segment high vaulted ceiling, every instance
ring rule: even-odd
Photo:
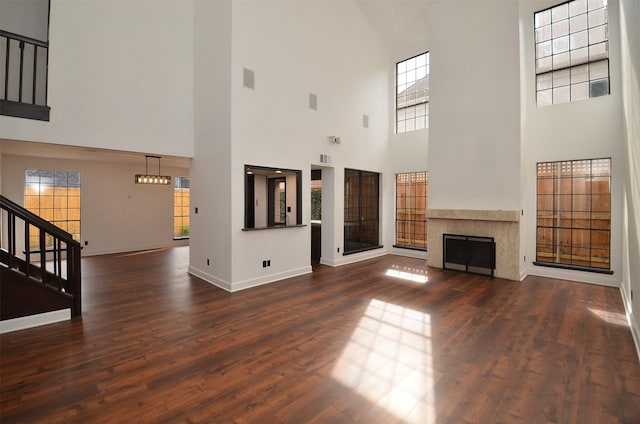
[[[395,50],[400,49],[404,46],[413,44],[426,39],[426,30],[429,7],[432,0],[355,0],[365,17],[373,28],[380,36],[391,50]]]

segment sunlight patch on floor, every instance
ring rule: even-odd
[[[429,281],[426,272],[427,271],[406,267],[402,267],[394,265],[386,271],[386,275],[392,277],[414,282],[419,283],[425,284]]]
[[[600,309],[594,308],[588,308],[591,313],[608,323],[623,326],[629,326],[629,324],[626,315],[623,313],[612,312]]]
[[[372,299],[332,371],[332,377],[342,384],[348,387],[371,403],[373,407],[381,408],[401,420],[429,423],[435,420],[435,408],[433,404],[433,396],[427,396],[433,389],[434,380],[433,374],[430,315],[421,312],[375,299]]]

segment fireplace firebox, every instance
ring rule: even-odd
[[[465,235],[449,234],[443,234],[443,269],[448,269],[493,276],[495,271],[496,245],[493,237],[482,237]]]

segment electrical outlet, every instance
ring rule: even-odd
[[[88,241],[85,240],[84,243],[85,247],[86,246],[88,245]]]
[[[195,207],[195,214],[198,214],[198,207]]]
[[[208,257],[206,262],[207,264],[208,267],[210,264],[210,260]]]
[[[267,260],[267,267],[270,267],[271,265],[271,261],[269,260]]]
[[[340,253],[340,249],[338,246],[337,251],[337,253]]]
[[[262,262],[262,267],[265,268],[267,267],[267,262],[268,261],[264,260]]]

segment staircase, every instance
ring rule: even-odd
[[[0,319],[5,320],[64,309],[70,309],[72,317],[81,315],[81,246],[71,235],[1,195],[0,196]],[[33,247],[32,236],[36,237],[37,247]]]

